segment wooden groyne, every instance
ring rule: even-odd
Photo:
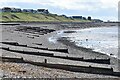
[[[26,51],[14,50],[8,48],[4,48],[2,47],[3,50],[5,50],[18,53],[27,54],[32,55],[45,56],[49,56],[50,57],[54,55],[55,54],[49,53],[47,53],[35,52]]]
[[[4,62],[10,62],[23,63],[24,62],[23,58],[15,58],[11,57],[13,58],[9,57],[0,57],[3,63]]]
[[[104,64],[110,64],[110,59],[85,59],[82,57],[83,58],[71,57],[65,56],[67,57],[59,56],[53,56],[57,58],[72,60],[76,61],[80,61],[89,62],[95,63]]]
[[[1,57],[3,62],[9,62],[22,63],[26,63],[38,66],[41,66],[49,68],[59,69],[75,72],[80,72],[87,73],[98,74],[107,75],[116,76],[120,77],[120,72],[115,72],[114,73],[113,68],[103,68],[99,67],[85,66],[79,66],[73,65],[59,64],[52,64],[47,62],[47,59],[46,62],[35,62],[27,60],[25,60],[22,58],[15,58],[5,57]]]
[[[38,49],[45,50],[58,52],[69,53],[68,50],[69,49],[53,49],[45,48],[35,47],[31,47],[29,46],[28,48]]]
[[[63,59],[76,61],[80,61],[89,62],[103,64],[110,64],[110,59],[84,59],[83,57],[81,58],[76,57],[62,56],[55,56],[54,53],[47,53],[37,52],[23,51],[18,50],[14,50],[7,48],[2,47],[3,50],[5,50],[13,52],[25,54],[34,55],[43,56],[50,57]]]
[[[68,53],[68,49],[53,49],[45,48],[33,47],[21,44],[20,44],[16,42],[1,42],[1,43],[9,45],[18,46],[31,48],[36,49],[46,50],[51,51],[61,52]],[[43,44],[38,44],[41,45]]]
[[[89,62],[97,63],[106,64],[110,64],[110,58],[108,59],[85,59],[82,61]]]
[[[16,46],[27,47],[27,45],[20,44],[16,42],[0,42],[4,44]]]

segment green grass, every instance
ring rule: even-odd
[[[89,22],[91,21],[85,20],[74,19],[63,17],[65,16],[60,16],[52,14],[46,14],[32,13],[15,13],[7,12],[4,12],[0,13],[0,18],[1,16],[0,21],[6,21],[4,22],[11,21],[11,22],[18,21],[23,21],[30,22],[34,21],[39,22]]]

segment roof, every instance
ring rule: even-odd
[[[1,8],[4,9],[11,10],[11,8],[7,7],[3,7],[5,8]]]
[[[41,12],[45,11],[45,9],[37,9],[37,11]]]

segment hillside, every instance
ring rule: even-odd
[[[41,22],[90,22],[87,20],[82,20],[76,19],[68,18],[64,16],[60,16],[53,14],[46,14],[32,13],[22,13],[24,12],[18,13],[5,12],[1,12],[3,13],[0,13],[1,19],[0,17],[0,21],[6,21],[4,22],[11,21],[11,22],[18,21],[26,21],[27,22],[34,21],[38,22],[36,21]]]

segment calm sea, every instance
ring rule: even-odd
[[[89,48],[90,48],[94,51],[99,52],[103,54],[108,54],[106,55],[112,56],[117,58],[118,56],[118,28],[117,26],[114,26],[110,27],[105,27],[95,28],[91,28],[76,30],[66,30],[58,31],[56,36],[55,34],[53,37],[49,38],[49,41],[56,43],[58,38],[66,37],[67,39],[68,40],[75,43],[75,45],[82,47]]]

